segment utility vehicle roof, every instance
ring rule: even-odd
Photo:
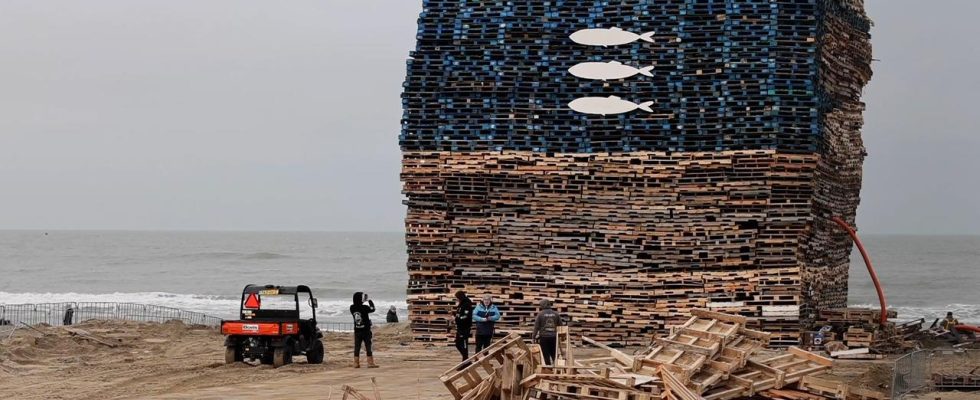
[[[307,285],[289,286],[267,285],[261,285],[249,284],[244,288],[243,293],[244,294],[258,293],[265,290],[278,289],[279,294],[313,293]]]

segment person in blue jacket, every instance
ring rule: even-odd
[[[480,303],[476,307],[473,314],[473,320],[476,324],[476,351],[478,352],[489,346],[492,340],[494,333],[494,323],[500,319],[501,314],[497,306],[493,304],[491,295],[485,295]]]

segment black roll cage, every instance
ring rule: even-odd
[[[242,320],[265,320],[300,319],[300,305],[298,299],[298,295],[302,293],[308,293],[310,300],[309,305],[312,310],[312,322],[316,325],[316,315],[317,301],[312,291],[307,285],[289,286],[265,285],[247,284],[243,290],[240,305],[240,316]],[[293,299],[295,306],[293,310],[266,310],[260,309],[254,310],[250,309],[246,310],[244,306],[246,300],[249,295],[254,294],[259,295],[261,300],[261,292],[271,290],[276,290],[278,295],[293,295]],[[246,315],[246,311],[252,313],[252,315]]]

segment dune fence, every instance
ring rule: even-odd
[[[0,305],[0,325],[18,325],[22,323],[28,325],[46,324],[54,326],[70,325],[89,320],[122,320],[144,322],[164,322],[176,320],[187,324],[214,327],[220,326],[222,319],[201,313],[163,306],[129,303],[105,302],[68,302],[62,303],[15,304]]]
[[[53,326],[61,326],[80,323],[89,320],[122,320],[144,322],[164,322],[176,320],[193,325],[203,325],[216,328],[220,327],[222,318],[201,313],[163,306],[131,303],[107,302],[66,302],[62,303],[13,304],[0,304],[0,334],[6,331],[5,327],[15,327],[24,324],[28,325],[47,324]],[[318,325],[324,332],[353,332],[354,327],[352,322],[319,321]],[[374,326],[384,326],[385,322],[377,321]]]

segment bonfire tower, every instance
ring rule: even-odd
[[[794,345],[818,308],[846,306],[850,239],[829,220],[834,215],[853,223],[859,197],[864,150],[860,135],[863,119],[862,89],[871,77],[870,25],[861,0],[569,0],[520,2],[424,0],[418,23],[417,48],[410,54],[403,96],[402,148],[409,278],[408,297],[413,334],[419,340],[445,340],[453,292],[464,289],[473,296],[493,293],[503,314],[501,329],[530,325],[540,299],[548,297],[582,334],[610,343],[648,343],[652,334],[684,322],[690,308],[706,308],[749,316],[755,328],[773,332],[773,344]]]

